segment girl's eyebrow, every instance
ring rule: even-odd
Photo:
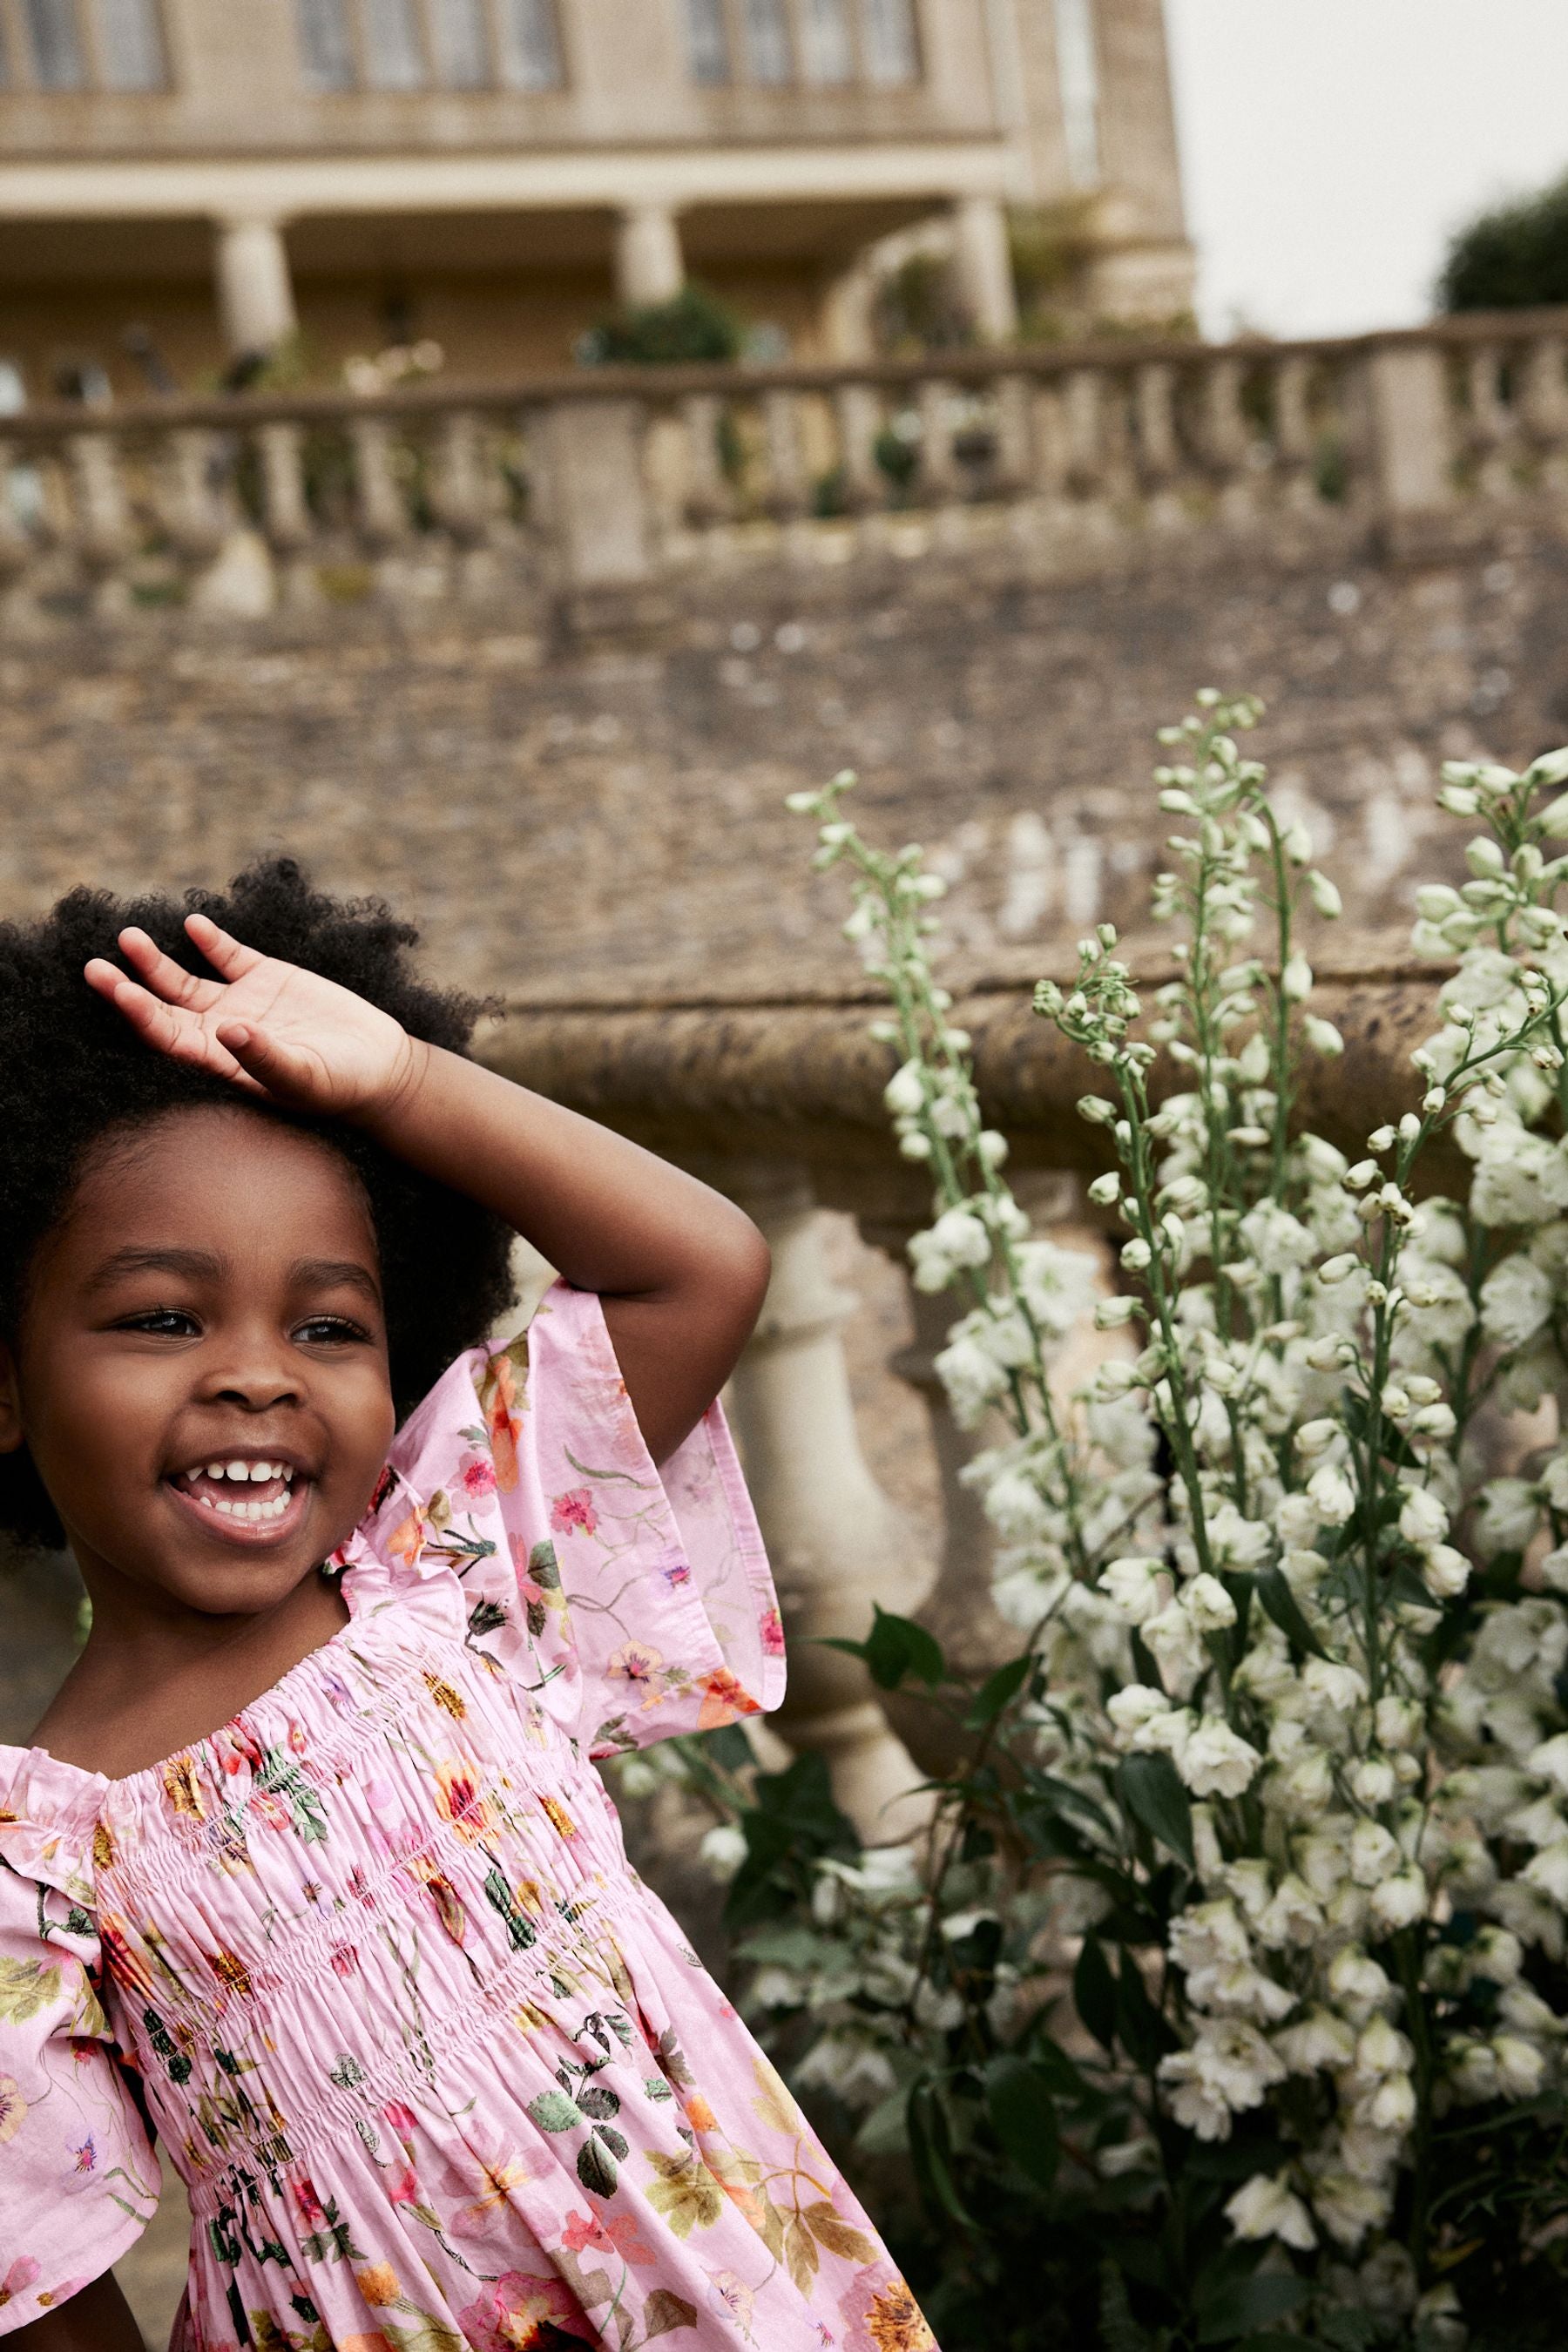
[[[163,1273],[182,1276],[192,1280],[214,1280],[221,1276],[224,1263],[216,1253],[174,1246],[152,1246],[129,1244],[114,1252],[94,1270],[88,1286],[89,1291],[108,1287],[123,1277],[141,1273]]]
[[[357,1290],[377,1306],[381,1304],[381,1287],[371,1270],[358,1261],[331,1259],[304,1259],[296,1261],[290,1269],[291,1279],[301,1286],[311,1287],[343,1286]]]

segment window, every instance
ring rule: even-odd
[[[823,87],[847,84],[855,78],[854,47],[847,11],[847,0],[803,0],[801,19],[804,76],[808,82]]]
[[[744,0],[743,16],[749,79],[754,83],[771,86],[784,85],[793,79],[793,57],[786,0]]]
[[[492,79],[482,0],[431,0],[430,26],[437,78],[443,86],[459,90],[487,88]]]
[[[562,88],[564,79],[562,47],[553,0],[502,0],[503,79],[508,86],[526,91],[541,91]]]
[[[34,80],[44,90],[72,90],[83,88],[86,79],[74,0],[23,0],[23,16],[30,49]]]
[[[916,80],[920,66],[912,0],[863,0],[863,37],[867,80],[878,87],[893,87]]]
[[[98,0],[101,79],[106,89],[129,91],[154,90],[164,87],[168,77],[156,0]]]
[[[406,90],[421,88],[427,79],[414,0],[363,0],[363,22],[365,50],[365,80],[372,89]]]
[[[692,79],[700,85],[713,86],[725,84],[731,79],[723,0],[686,0],[689,62]]]
[[[1099,74],[1091,0],[1055,0],[1058,69],[1068,177],[1074,187],[1091,187],[1100,182]]]
[[[353,89],[357,77],[346,11],[346,0],[297,0],[299,31],[304,78],[309,88],[324,93]]]

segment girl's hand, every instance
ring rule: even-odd
[[[188,974],[138,928],[121,931],[118,946],[140,979],[132,979],[104,958],[93,958],[84,968],[89,985],[114,1004],[148,1044],[174,1060],[205,1069],[239,1087],[291,1108],[351,1118],[374,1117],[395,1103],[415,1081],[428,1049],[414,1041],[390,1016],[330,980],[247,948],[202,915],[193,914],[184,928],[220,980]]]

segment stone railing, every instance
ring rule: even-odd
[[[860,367],[584,371],[517,387],[427,386],[369,398],[318,394],[37,410],[0,420],[0,612],[10,627],[87,611],[109,616],[174,604],[245,615],[322,601],[483,599],[627,584],[769,560],[833,564],[869,551],[912,558],[928,549],[997,541],[1047,568],[1098,567],[1150,543],[1256,528],[1278,547],[1317,529],[1405,535],[1568,511],[1568,310],[1458,319],[1408,332],[1309,343],[1120,342],[965,353]]]
[[[843,1326],[857,1302],[833,1279],[826,1213],[849,1213],[865,1241],[905,1270],[907,1239],[930,1219],[927,1181],[896,1152],[880,1096],[894,1057],[868,1034],[878,1003],[867,995],[633,1005],[517,1003],[486,1033],[480,1051],[494,1066],[680,1160],[748,1208],[773,1247],[773,1278],[763,1318],[732,1381],[731,1407],[775,1570],[792,1645],[791,1685],[777,1727],[791,1745],[827,1758],[840,1801],[871,1840],[888,1840],[919,1822],[922,1773],[943,1761],[910,1722],[913,1757],[858,1664],[809,1637],[865,1635],[875,1602],[923,1619],[963,1664],[983,1668],[1015,1652],[1019,1638],[989,1611],[989,1533],[963,1473],[977,1442],[952,1421],[931,1365],[956,1308],[950,1297],[908,1292],[914,1342],[895,1351],[888,1372],[913,1387],[928,1414],[942,1508],[940,1531],[923,1536],[870,1474],[847,1376]],[[1100,1167],[1099,1135],[1073,1109],[1098,1074],[1030,1011],[1030,988],[1022,976],[962,992],[952,1016],[971,1033],[985,1115],[1009,1137],[1011,1179],[1041,1225],[1070,1226],[1088,1247],[1100,1246],[1077,1179]],[[1304,1120],[1359,1153],[1370,1127],[1414,1104],[1418,1090],[1407,1056],[1431,1030],[1432,966],[1324,974],[1313,1003],[1347,1037],[1346,1058],[1302,1070]]]

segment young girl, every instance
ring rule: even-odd
[[[25,1537],[71,1544],[94,1605],[91,1636],[27,1750],[0,1749],[0,2329],[33,2347],[122,2352],[141,2341],[111,2272],[158,2202],[154,2133],[187,2188],[195,2225],[178,2347],[438,2352],[587,2343],[913,2352],[933,2341],[896,2271],[776,2076],[628,1862],[589,1759],[777,1704],[783,1639],[756,1528],[715,1398],[758,1312],[766,1252],[733,1206],[631,1144],[479,1068],[462,1055],[473,1009],[419,986],[384,911],[335,906],[280,861],[179,912],[76,892],[41,926],[0,931],[0,1517]],[[523,1338],[496,1356],[476,1344],[506,1304],[509,1228],[563,1270]]]

